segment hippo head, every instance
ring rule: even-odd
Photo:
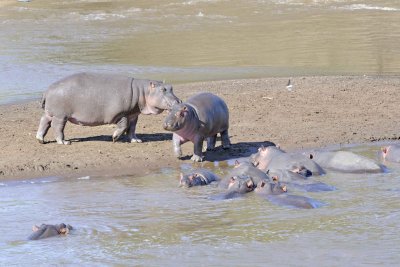
[[[142,112],[142,113],[157,114],[161,113],[164,110],[170,110],[175,103],[181,103],[181,100],[174,95],[172,86],[168,84],[165,84],[161,82],[151,81],[148,87],[147,93],[145,99],[146,97],[146,106]]]
[[[256,167],[260,169],[265,169],[268,167],[269,161],[267,162],[263,159],[267,157],[268,153],[268,147],[261,146],[258,150],[257,153],[251,155],[249,159],[252,164]]]
[[[235,176],[231,177],[230,181],[228,185],[228,190],[231,191],[237,192],[243,194],[254,190],[255,185],[251,177],[246,175],[247,176]]]
[[[165,118],[163,126],[164,129],[170,131],[177,131],[183,128],[188,117],[189,109],[187,105],[183,103],[178,103],[180,104],[175,104],[172,108],[168,116]]]
[[[193,180],[196,178],[197,174],[191,174],[183,175],[181,172],[180,177],[180,182],[179,186],[182,187],[186,187],[188,188],[193,186]]]
[[[286,185],[282,185],[278,180],[278,178],[279,177],[275,176],[273,177],[272,178],[273,182],[269,183],[262,181],[259,183],[255,189],[255,193],[256,192],[261,194],[276,195],[282,194],[287,192],[287,188]]]

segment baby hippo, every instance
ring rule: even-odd
[[[198,186],[207,185],[211,183],[212,182],[220,180],[220,178],[212,172],[205,169],[197,169],[187,174],[180,173],[180,187],[187,187]]]
[[[395,144],[393,145],[387,146],[382,148],[381,151],[381,155],[384,160],[392,162],[400,162],[400,144]]]
[[[186,103],[175,104],[172,108],[170,114],[166,117],[163,125],[164,129],[173,132],[173,144],[175,155],[179,158],[182,156],[181,145],[189,141],[194,142],[194,152],[191,160],[198,162],[203,161],[203,154],[202,149],[204,139],[207,139],[207,150],[213,150],[216,143],[217,134],[220,133],[223,148],[226,149],[231,146],[228,134],[229,122],[229,114],[227,106],[221,98],[211,93],[199,93],[189,98]]]
[[[70,232],[69,231],[73,229],[73,227],[69,225],[66,225],[63,223],[59,224],[53,225],[46,224],[42,224],[41,226],[36,226],[36,225],[32,227],[33,233],[27,238],[30,240],[37,240],[55,236],[60,235],[66,235]]]

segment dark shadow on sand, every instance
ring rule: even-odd
[[[214,162],[215,161],[224,161],[232,159],[244,157],[248,157],[253,154],[257,152],[259,147],[264,146],[264,147],[271,146],[275,146],[274,142],[266,141],[262,141],[258,142],[242,142],[231,144],[230,149],[224,149],[220,146],[216,147],[214,150],[205,152],[205,156],[204,161]],[[187,155],[180,158],[183,160],[190,160],[192,155]]]
[[[143,141],[143,142],[162,141],[172,140],[172,134],[170,133],[155,133],[153,134],[137,134],[137,137]],[[112,136],[110,135],[101,135],[97,136],[85,137],[79,138],[75,138],[69,139],[69,141],[74,142],[82,142],[97,141],[112,142]],[[125,143],[130,142],[128,136],[124,135],[120,137],[117,142],[121,142]]]

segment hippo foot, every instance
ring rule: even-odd
[[[130,142],[133,143],[142,143],[142,140],[138,138],[132,138]]]
[[[66,145],[71,145],[71,142],[70,141],[62,140],[61,141],[57,140],[57,144]]]
[[[204,157],[196,155],[193,155],[191,158],[192,161],[197,162],[202,162],[204,158]]]
[[[45,144],[45,143],[44,139],[36,137],[36,138],[40,144]]]

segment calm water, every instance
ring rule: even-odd
[[[28,3],[13,1],[11,5],[0,7],[0,104],[17,100],[37,98],[48,85],[61,77],[78,71],[87,70],[124,73],[140,78],[153,78],[174,83],[188,81],[277,76],[349,74],[400,74],[400,1],[386,0],[246,0],[229,1],[223,0],[130,1],[126,0],[72,0],[64,1],[34,0]]]
[[[317,179],[337,187],[338,191],[317,193],[291,192],[295,194],[308,196],[327,203],[324,207],[312,210],[293,209],[274,205],[250,192],[245,198],[221,201],[212,200],[208,198],[220,191],[212,186],[185,189],[177,187],[179,170],[167,169],[146,177],[123,176],[119,177],[77,177],[66,179],[56,177],[33,180],[3,182],[0,186],[0,223],[2,231],[0,238],[0,265],[39,266],[44,264],[65,265],[194,266],[397,266],[400,259],[400,234],[400,164],[387,164],[389,171],[383,174],[365,174],[355,175],[331,173]],[[76,228],[69,236],[51,238],[39,241],[26,241],[33,224],[68,222]],[[357,147],[350,148],[357,153],[376,159],[377,146]],[[216,164],[213,170],[220,175],[232,167],[220,167]],[[190,165],[181,166],[186,170]]]

